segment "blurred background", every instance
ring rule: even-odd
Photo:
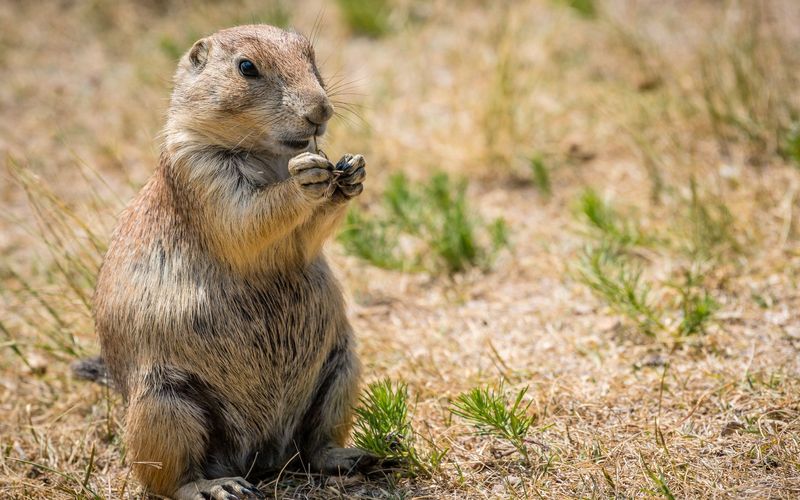
[[[364,194],[354,205],[340,234],[327,249],[350,297],[350,314],[359,333],[366,380],[403,380],[415,403],[411,416],[420,450],[447,451],[422,479],[329,486],[304,481],[272,484],[279,497],[342,495],[500,498],[538,496],[790,497],[800,495],[799,318],[800,243],[797,225],[800,180],[800,3],[793,0],[641,0],[419,1],[415,0],[255,1],[103,0],[0,1],[0,447],[0,495],[18,498],[115,498],[141,494],[128,474],[118,428],[123,413],[117,396],[68,376],[71,361],[98,351],[90,315],[93,282],[116,216],[155,168],[175,63],[194,41],[226,26],[265,22],[313,36],[318,62],[338,112],[321,147],[333,158],[347,152],[365,154],[370,169]],[[501,437],[476,436],[468,421],[451,412],[451,402],[475,387],[492,387],[501,402],[524,390],[530,433],[507,450]]]

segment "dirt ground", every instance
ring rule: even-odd
[[[92,281],[116,215],[153,171],[176,59],[202,35],[238,23],[283,21],[307,34],[317,25],[315,45],[324,76],[344,85],[338,95],[340,114],[330,125],[324,148],[331,156],[358,151],[366,156],[370,174],[359,206],[374,208],[390,174],[400,172],[421,181],[438,169],[469,180],[468,200],[481,219],[504,218],[511,242],[490,267],[453,274],[380,270],[331,241],[326,249],[346,292],[367,383],[387,377],[407,383],[419,449],[448,449],[441,466],[428,476],[333,479],[285,475],[259,487],[280,498],[651,498],[800,498],[800,235],[797,230],[800,160],[786,144],[800,132],[799,60],[800,4],[793,1],[600,1],[590,13],[568,1],[462,2],[397,0],[385,9],[385,33],[365,37],[342,15],[342,2],[223,2],[67,0],[0,3],[0,256],[0,498],[138,498],[144,495],[126,464],[119,429],[125,410],[119,397],[98,386],[71,378],[70,363],[99,350],[89,314]],[[656,308],[667,310],[664,331],[646,336],[632,319],[586,286],[579,273],[582,251],[600,238],[581,212],[580,198],[590,188],[651,239],[633,249]],[[452,399],[476,386],[500,386],[512,394],[524,387],[535,420],[528,439],[529,462],[501,439],[476,434],[470,424],[450,413]],[[679,294],[671,284],[688,268],[702,268],[702,288],[718,305],[701,332],[684,336],[673,334],[681,316],[671,305]],[[530,158],[542,158],[548,170],[549,190],[531,174]]]

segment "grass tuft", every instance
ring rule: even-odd
[[[783,142],[782,155],[796,167],[800,168],[800,121],[795,121],[789,128],[786,134]]]
[[[92,214],[79,213],[52,190],[46,183],[10,156],[7,163],[10,176],[24,194],[34,215],[33,223],[20,221],[21,225],[40,242],[47,253],[48,264],[35,272],[17,270],[5,262],[0,265],[0,271],[7,277],[0,291],[0,299],[21,305],[14,311],[13,324],[5,323],[4,332],[11,342],[18,331],[33,331],[38,338],[35,347],[61,358],[73,359],[84,354],[83,347],[77,340],[78,334],[91,329],[91,292],[105,247],[101,232],[105,214],[96,211]],[[14,352],[34,347],[15,342],[11,347]],[[97,196],[96,186],[92,184],[93,194]],[[97,172],[83,172],[94,176]]]
[[[418,232],[420,222],[422,219],[422,207],[423,203],[422,196],[413,189],[407,177],[402,174],[395,174],[390,177],[384,195],[384,202],[388,213],[396,222],[400,229],[413,233]]]
[[[408,441],[411,436],[411,425],[408,417],[407,392],[407,386],[403,383],[399,383],[393,386],[391,380],[385,379],[380,381],[370,384],[360,400],[360,405],[355,411],[358,418],[356,422],[353,437],[355,443],[358,447],[371,452],[382,458],[402,458],[412,447],[408,446]]]
[[[536,420],[536,416],[528,415],[528,410],[532,402],[523,403],[523,399],[529,387],[521,388],[512,402],[508,403],[502,389],[497,390],[487,387],[473,389],[458,396],[450,410],[453,414],[466,420],[476,427],[479,434],[494,436],[508,442],[529,462],[529,455],[525,440],[532,425]]]
[[[348,211],[342,231],[338,234],[338,239],[343,245],[346,251],[363,259],[378,267],[396,270],[403,269],[406,265],[402,257],[398,252],[396,232],[381,221],[368,215],[354,206]]]
[[[416,270],[425,269],[435,272],[454,274],[475,266],[488,267],[498,252],[508,244],[508,227],[502,219],[496,219],[487,225],[471,210],[466,197],[467,181],[454,180],[445,173],[436,173],[428,182],[414,185],[402,174],[392,176],[382,197],[382,210],[372,215],[354,207],[350,210],[343,230],[338,238],[347,252],[360,257],[379,267],[391,269]],[[401,249],[401,239],[410,243]]]
[[[509,168],[515,160],[517,145],[521,138],[521,132],[518,102],[522,97],[522,83],[520,79],[520,65],[518,43],[519,34],[514,22],[511,4],[501,4],[501,13],[492,27],[489,40],[491,46],[495,47],[493,65],[486,76],[492,80],[485,96],[481,129],[484,136],[487,162]]]
[[[390,30],[389,15],[389,7],[386,0],[337,0],[337,3],[347,25],[354,33],[370,37],[377,38],[386,34]]]
[[[578,279],[585,285],[614,312],[628,319],[642,333],[653,338],[661,333],[680,338],[706,332],[719,306],[703,285],[704,277],[694,270],[684,271],[682,282],[674,283],[649,282],[643,278],[642,267],[619,249],[606,245],[585,248],[577,269]],[[672,300],[653,301],[653,290],[658,291],[658,296],[667,296],[670,290],[674,292]]]
[[[582,17],[588,19],[595,19],[598,15],[598,9],[595,0],[560,0],[560,3],[568,7],[577,13]]]
[[[165,34],[158,42],[159,49],[171,60],[178,61],[186,49],[175,40],[172,36]]]
[[[593,231],[603,240],[611,242],[617,245],[625,246],[640,245],[647,243],[648,239],[643,233],[639,227],[628,220],[624,220],[614,208],[600,197],[594,189],[587,189],[579,199],[579,214]]]
[[[690,196],[686,218],[689,231],[689,253],[695,259],[713,259],[719,257],[722,251],[727,250],[737,252],[741,249],[735,235],[735,218],[722,199],[701,195],[696,182],[692,177],[690,181]]]
[[[705,332],[705,328],[719,308],[719,305],[702,286],[702,277],[688,270],[684,275],[684,282],[675,288],[679,295],[679,308],[681,315],[681,319],[677,329],[677,334],[682,337]]]
[[[737,15],[728,17],[734,21],[722,25],[702,55],[701,74],[702,109],[705,113],[722,152],[727,157],[733,144],[738,143],[747,147],[751,160],[759,164],[775,153],[781,153],[782,144],[800,115],[800,100],[795,92],[800,80],[796,72],[797,57],[791,37],[773,26],[769,20],[772,15],[768,3],[752,2],[738,2],[733,4]]]
[[[591,230],[589,234],[594,240],[583,249],[577,268],[577,279],[585,285],[615,313],[625,318],[640,332],[649,337],[657,337],[664,334],[676,339],[706,332],[706,328],[713,320],[719,306],[704,285],[707,279],[701,270],[719,258],[721,247],[738,248],[733,228],[733,217],[725,204],[720,200],[701,197],[696,183],[692,179],[690,186],[691,197],[686,210],[679,212],[679,222],[690,228],[685,235],[686,241],[681,240],[681,249],[689,248],[690,263],[677,267],[682,270],[679,280],[649,280],[644,278],[641,255],[643,249],[635,247],[663,240],[643,235],[637,222],[622,219],[620,215],[591,189],[584,192],[579,201],[579,215]],[[659,250],[654,243],[649,254]]]
[[[668,500],[675,500],[675,497],[670,488],[660,468],[654,471],[642,458],[642,465],[643,465],[645,474],[652,483],[655,488],[655,492],[651,492],[662,496]]]
[[[655,336],[656,332],[665,328],[662,318],[662,312],[652,304],[650,296],[651,288],[649,284],[642,280],[642,268],[624,257],[616,250],[608,246],[585,248],[578,270],[579,279],[587,286],[614,311],[630,319],[641,332],[649,336]]]
[[[542,157],[537,155],[530,158],[529,165],[531,170],[532,178],[534,184],[541,194],[548,196],[552,193],[552,189],[550,175],[550,170]]]
[[[353,434],[353,439],[356,446],[370,452],[389,463],[395,463],[403,467],[408,475],[412,476],[429,474],[439,466],[447,451],[436,450],[427,458],[420,455],[415,446],[415,435],[410,422],[408,411],[408,395],[407,384],[400,382],[394,385],[388,378],[370,384],[360,398],[360,405],[355,409],[356,417]]]
[[[476,239],[475,220],[469,215],[465,193],[467,185],[466,181],[462,180],[454,182],[445,174],[440,173],[433,176],[425,189],[425,198],[431,205],[431,210],[427,225],[429,242],[434,252],[439,255],[449,272],[453,273],[461,271],[478,262],[481,250]]]

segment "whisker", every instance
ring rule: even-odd
[[[232,149],[236,149],[246,140],[255,132],[255,129],[253,129],[248,132],[236,143]]]
[[[328,85],[330,91],[344,90],[348,90],[361,87],[357,83],[364,80],[363,78],[356,80],[346,80],[342,78],[332,83],[329,82],[329,87]]]
[[[367,95],[366,93],[360,92],[336,92],[330,93],[329,91],[328,96],[328,97],[347,96],[356,96],[363,97]]]
[[[317,41],[317,37],[321,30],[323,15],[325,11],[325,5],[322,5],[319,10],[315,19],[310,36],[310,42],[313,47]]]
[[[333,120],[338,120],[342,122],[347,126],[351,128],[353,128],[356,126],[354,122],[349,118],[344,116],[344,115],[337,113],[335,113],[332,119]]]
[[[371,110],[372,108],[367,105],[359,103],[353,103],[332,101],[334,108],[339,108],[345,110],[349,110],[358,112],[366,110]]]
[[[352,126],[355,126],[357,121],[366,126],[368,126],[369,122],[359,114],[354,112],[350,110],[345,110],[349,114],[347,115],[337,112],[334,113],[334,117],[338,118]]]
[[[347,80],[344,76],[338,77],[338,72],[333,76],[329,78],[328,84],[325,91],[331,92],[335,92],[341,90],[349,90],[353,87],[357,88],[356,84],[363,81],[367,78],[365,77],[352,80]]]
[[[363,117],[363,115],[357,110],[349,108],[339,108],[343,111],[362,120],[366,121]]]

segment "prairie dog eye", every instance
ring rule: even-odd
[[[260,76],[259,72],[257,68],[253,62],[247,59],[243,59],[238,63],[238,67],[239,71],[242,76],[252,78]]]

